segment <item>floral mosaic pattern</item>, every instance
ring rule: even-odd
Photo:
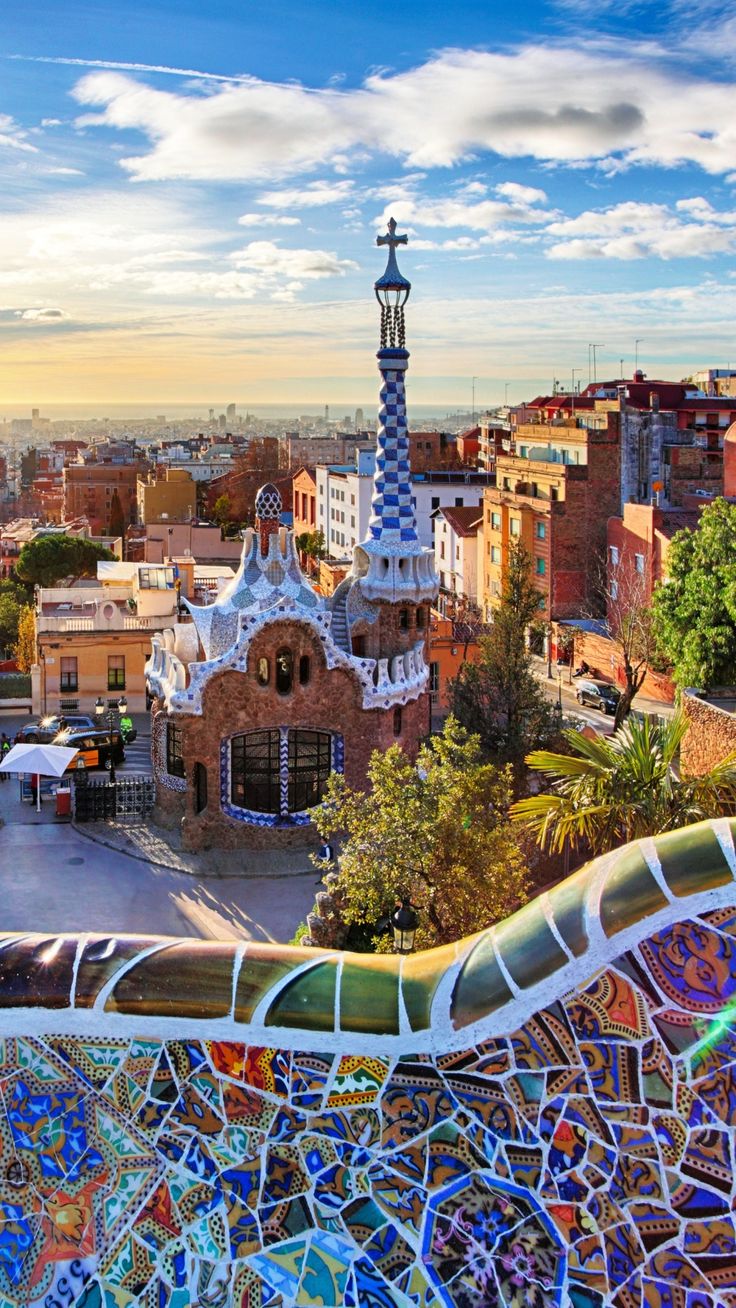
[[[451,988],[432,972],[433,955],[417,956],[405,973],[394,960],[374,960],[276,947],[249,947],[236,968],[229,943],[0,937],[0,1186],[0,1308],[282,1308],[305,1305],[364,1308],[736,1308],[736,901],[729,825],[703,825],[592,866],[554,890],[555,935],[538,903],[452,954]],[[519,995],[504,1003],[496,984],[532,983],[541,976],[545,999],[514,1023]],[[577,980],[553,951],[566,934]],[[390,1022],[400,993],[404,1015],[395,1034]],[[596,940],[597,968],[587,969],[588,939]]]
[[[383,1057],[255,1047],[232,1040],[7,1036],[0,1044],[0,1304],[92,1308],[208,1306],[331,1305],[540,1308],[561,1304],[704,1308],[736,1303],[736,1198],[733,1121],[736,1108],[736,1031],[731,1019],[736,980],[736,909],[719,909],[662,929],[515,1030],[451,1054]]]

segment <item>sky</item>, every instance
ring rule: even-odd
[[[410,239],[399,263],[414,285],[407,313],[410,397],[417,403],[478,408],[591,379],[631,374],[636,357],[649,376],[678,378],[704,367],[736,366],[736,14],[717,0],[501,2],[420,0],[381,5],[359,0],[176,0],[34,0],[33,4],[3,6],[0,15],[0,414],[59,404],[321,404],[366,406],[375,400],[378,311],[371,286],[386,262],[374,241],[392,215]]]

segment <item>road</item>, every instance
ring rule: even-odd
[[[0,831],[0,889],[3,901],[2,927],[5,931],[149,933],[201,938],[287,942],[313,905],[317,875],[304,855],[304,870],[288,876],[273,875],[247,879],[201,878],[156,866],[98,844],[70,826],[53,823],[50,805],[36,825],[26,804],[22,822],[7,821]],[[0,804],[7,813],[17,794],[17,782],[0,786]]]

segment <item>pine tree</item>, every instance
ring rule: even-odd
[[[527,639],[528,628],[538,619],[540,594],[532,578],[530,557],[520,544],[510,548],[501,602],[496,609],[490,632],[479,639],[480,659],[476,664],[466,663],[449,686],[450,707],[460,724],[479,735],[483,750],[495,758],[519,764],[530,748],[551,741],[556,729],[554,713],[535,676]]]

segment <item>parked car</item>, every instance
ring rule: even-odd
[[[31,743],[35,742],[48,743],[54,740],[61,730],[98,730],[98,724],[91,715],[75,714],[71,713],[62,715],[47,716],[27,724],[18,732],[15,739],[17,743]]]
[[[576,690],[576,697],[579,704],[597,708],[609,715],[614,715],[621,694],[616,687],[607,682],[586,679],[579,681]]]
[[[86,770],[104,769],[108,771],[113,763],[116,767],[126,760],[122,738],[118,731],[99,730],[89,731],[65,731],[59,732],[52,743],[77,750],[78,754],[71,762],[66,770],[72,772],[82,768]]]

